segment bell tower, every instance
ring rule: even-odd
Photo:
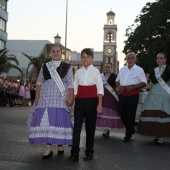
[[[103,69],[105,65],[105,64],[109,62],[112,63],[113,70],[112,71],[117,74],[118,67],[117,56],[117,50],[116,52],[117,44],[117,40],[116,42],[117,34],[117,25],[114,24],[115,14],[115,13],[111,11],[107,13],[107,23],[105,24],[103,30],[104,28],[104,32],[103,47]]]

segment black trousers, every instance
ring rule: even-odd
[[[96,125],[97,111],[98,98],[76,98],[75,101],[74,116],[74,120],[73,139],[73,143],[72,147],[71,154],[79,154],[80,137],[81,133],[82,125],[85,119],[86,140],[86,147],[85,154],[94,153],[93,146],[94,148],[94,141],[95,131]]]
[[[135,131],[134,132],[134,127],[136,112],[137,107],[139,99],[139,94],[134,94],[136,95],[128,96],[119,95],[119,109],[120,115],[124,124],[124,125],[126,129],[126,134],[124,134],[128,137],[131,137],[132,135]]]

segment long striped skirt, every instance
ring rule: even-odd
[[[142,113],[140,117],[138,128],[138,133],[142,134],[143,135],[159,137],[166,137],[170,136],[170,96],[158,83],[154,85],[147,96],[145,101],[143,105]]]
[[[114,96],[105,88],[104,89],[104,95],[102,100],[102,104],[103,108],[102,109],[102,113],[98,114],[97,117],[96,127],[99,129],[103,129],[101,130],[107,129],[111,130],[112,129],[116,130],[120,130],[124,129],[124,126],[119,113],[118,110],[118,102]]]

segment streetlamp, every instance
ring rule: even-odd
[[[65,63],[66,61],[66,56],[67,42],[67,20],[68,6],[68,0],[66,0],[66,19],[65,32]]]

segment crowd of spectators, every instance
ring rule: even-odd
[[[31,106],[33,102],[35,94],[35,82],[30,82],[28,78],[26,81],[22,80],[17,80],[13,78],[6,79],[8,78],[4,77],[6,76],[0,75],[0,102],[4,104],[2,104],[0,105],[7,106]]]

